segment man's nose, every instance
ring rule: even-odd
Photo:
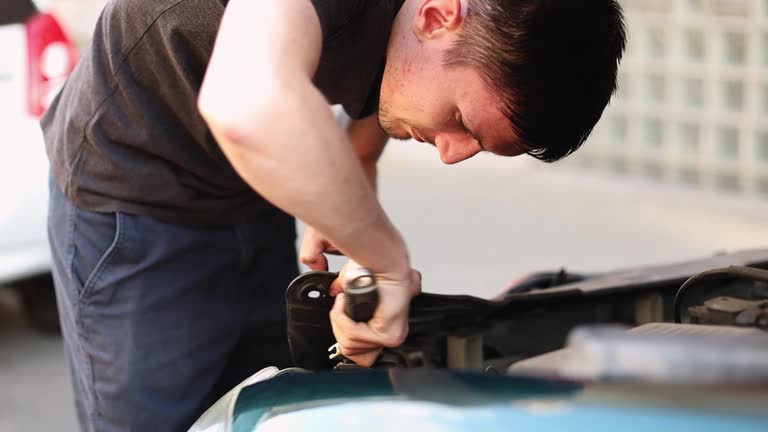
[[[450,134],[438,134],[435,138],[435,145],[438,149],[441,160],[444,164],[454,164],[468,159],[479,153],[482,149],[477,141],[473,138],[465,134],[458,135]]]

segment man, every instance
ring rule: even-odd
[[[375,272],[381,295],[379,308],[370,323],[353,323],[343,312],[343,294],[339,294],[330,318],[343,354],[363,365],[372,364],[382,347],[398,346],[406,337],[409,300],[420,291],[420,277],[411,267],[405,243],[380,206],[375,195],[375,163],[385,143],[376,121],[392,138],[412,138],[435,145],[443,163],[457,163],[483,151],[511,157],[525,153],[546,161],[558,160],[579,147],[601,115],[615,87],[617,65],[625,43],[621,11],[615,0],[302,0],[112,0],[101,14],[91,47],[43,121],[52,170],[49,230],[63,331],[81,425],[84,430],[183,430],[223,392],[263,365],[288,366],[283,291],[296,272],[293,215],[310,225],[301,248],[302,261],[316,269],[327,266],[321,252],[332,244],[351,259],[345,268],[364,265]],[[334,120],[327,103],[340,104],[356,120],[345,134]]]

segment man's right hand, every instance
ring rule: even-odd
[[[324,254],[326,253],[341,254],[339,250],[321,234],[316,230],[310,226],[306,226],[299,251],[299,255],[301,263],[316,271],[328,271],[328,261]]]
[[[345,297],[343,287],[347,271],[360,265],[350,260],[341,271],[339,277],[331,286],[331,294],[337,297],[330,315],[332,328],[342,355],[362,366],[369,367],[375,362],[383,347],[393,348],[402,344],[407,336],[409,330],[408,325],[409,308],[412,297],[421,293],[421,275],[418,271],[411,269],[398,273],[374,273],[379,292],[379,304],[372,319],[366,323],[354,321],[345,314]]]

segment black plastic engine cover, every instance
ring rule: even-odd
[[[631,311],[636,298],[652,292],[663,294],[666,311],[677,289],[688,277],[713,268],[735,265],[768,268],[768,249],[757,249],[717,255],[689,261],[631,268],[593,276],[575,281],[564,280],[562,285],[520,292],[517,286],[509,287],[507,292],[490,301],[467,295],[420,294],[412,300],[409,318],[409,334],[404,346],[419,347],[449,335],[470,335],[482,333],[491,348],[503,355],[521,354],[531,355],[558,348],[571,328],[580,324],[602,322],[628,322],[627,310]],[[314,271],[300,275],[289,286],[286,294],[289,343],[296,366],[311,370],[330,370],[336,361],[328,359],[328,348],[335,342],[328,316],[334,300],[329,294],[329,286],[338,277],[336,273]]]
[[[332,368],[335,361],[328,359],[328,347],[335,342],[328,315],[335,299],[329,295],[329,287],[336,278],[338,273],[312,271],[301,275],[289,285],[286,295],[288,322],[288,337],[295,365],[310,370],[327,370]],[[474,334],[487,330],[499,313],[510,311],[510,306],[542,302],[537,298],[525,298],[509,299],[500,302],[484,300],[476,297],[465,295],[441,295],[424,293],[412,299],[409,317],[409,334],[406,344],[417,345],[423,339],[434,339],[449,335],[467,335]]]

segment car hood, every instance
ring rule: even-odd
[[[449,431],[479,431],[512,430],[563,431],[637,430],[766,431],[768,417],[763,408],[768,400],[767,389],[696,389],[679,387],[617,384],[589,384],[524,377],[423,369],[391,369],[386,371],[368,371],[337,373],[288,373],[243,388],[235,405],[232,420],[232,431],[283,431],[287,430],[340,431],[396,431],[400,430]]]

